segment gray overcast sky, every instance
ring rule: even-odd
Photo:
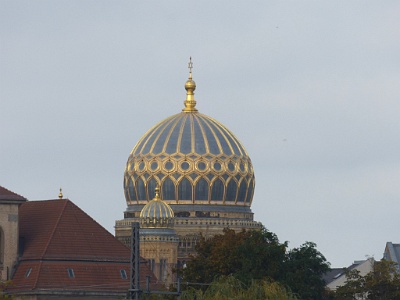
[[[255,169],[256,187],[252,208],[255,218],[293,247],[312,240],[335,268],[345,266],[368,255],[380,259],[387,241],[400,243],[400,32],[400,1],[93,1],[1,1],[0,5],[0,134],[1,146],[0,185],[33,200],[57,198],[59,186],[63,186],[64,194],[112,233],[115,219],[122,219],[126,206],[122,185],[125,163],[136,142],[151,126],[182,109],[185,96],[184,84],[188,75],[187,63],[190,55],[194,59],[193,77],[197,84],[196,98],[199,111],[216,119],[229,128],[242,142],[250,154]]]

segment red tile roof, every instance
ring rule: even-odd
[[[36,201],[27,202],[21,205],[19,212],[20,225],[20,238],[23,239],[24,247],[22,260],[31,259],[64,259],[87,260],[112,261],[126,261],[130,256],[130,250],[119,241],[99,224],[83,211],[69,200],[61,200]]]
[[[19,212],[20,241],[23,252],[12,280],[14,285],[7,290],[11,292],[46,291],[74,291],[78,290],[86,292],[125,292],[129,289],[130,257],[130,250],[105,229],[68,199],[62,199],[43,201],[32,201],[21,204]],[[146,265],[142,263],[140,271],[142,281],[149,275],[153,278],[152,282],[156,281],[153,275]],[[122,278],[120,270],[125,270],[128,279]],[[69,275],[67,269],[72,269],[74,273],[73,279]]]
[[[13,200],[22,201],[26,201],[27,199],[22,196],[15,193],[1,186],[0,187],[0,200]]]
[[[127,293],[129,286],[129,273],[130,267],[129,263],[91,262],[80,262],[42,261],[23,261],[19,266],[12,280],[13,284],[7,291],[13,291],[26,292],[51,290],[66,291],[85,291],[86,293],[93,292],[118,292]],[[127,276],[125,279],[121,275],[121,270],[124,270]],[[68,269],[72,270],[74,277],[69,277]],[[147,278],[142,276],[142,281]],[[148,271],[144,275],[150,275]],[[142,287],[146,284],[143,282]]]

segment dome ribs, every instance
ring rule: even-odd
[[[157,129],[167,122],[168,124],[168,120],[173,118],[175,116],[172,116],[155,125],[147,131],[135,146],[132,151],[131,153],[134,155],[137,155],[143,153],[143,147],[145,146],[149,139],[154,133]]]
[[[173,149],[171,150],[168,145],[171,138],[171,136],[180,120],[179,115],[181,114],[176,114],[178,115],[173,116],[173,123],[171,126],[171,128],[169,128],[168,133],[164,141],[159,141],[163,143],[163,145],[161,153],[172,153]],[[172,146],[171,148],[173,148]]]
[[[219,123],[215,120],[210,118],[209,122],[211,123],[214,128],[216,134],[219,142],[220,143],[223,150],[225,150],[221,152],[227,155],[229,155],[228,156],[238,152],[234,150],[234,146],[235,148],[237,147],[236,143],[232,143],[235,141],[231,141],[227,138],[227,134],[230,132]]]
[[[181,116],[181,114],[177,114],[179,115],[175,115],[176,121],[173,126],[170,130],[165,142],[163,150],[163,153],[165,153],[168,155],[174,154],[174,153],[178,152],[178,150],[179,142],[174,138],[179,135],[181,131],[182,124],[184,120]]]
[[[150,153],[157,154],[161,153],[165,147],[165,144],[168,139],[167,138],[170,134],[170,132],[174,127],[176,123],[177,122],[173,123],[175,118],[171,118],[160,131],[151,146]]]
[[[206,139],[204,131],[200,123],[198,118],[198,114],[192,114],[193,120],[193,129],[194,143],[194,147],[193,152],[202,155],[210,151],[209,150],[207,139]]]
[[[205,118],[199,118],[205,133],[206,133],[205,137],[208,142],[209,149],[209,153],[216,155],[223,153],[223,151],[219,142],[211,126]]]
[[[189,115],[190,119],[190,128],[191,136],[190,142],[191,140],[191,153],[196,153],[195,146],[196,135],[194,129],[194,120],[193,113]]]
[[[217,125],[218,128],[220,128],[224,129],[224,136],[229,140],[228,144],[232,147],[232,152],[240,156],[246,156],[248,155],[244,148],[241,145],[241,144],[236,136],[231,132],[223,125],[214,119],[210,118],[209,118],[213,123]]]
[[[180,131],[178,143],[179,147],[178,146],[177,152],[179,152],[186,155],[191,153],[193,148],[192,139],[193,138],[192,133],[191,118],[191,114],[186,114],[182,123],[181,131]]]

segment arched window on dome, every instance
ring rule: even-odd
[[[211,199],[212,200],[217,201],[221,201],[223,200],[224,192],[224,184],[221,179],[217,178],[212,184]]]
[[[243,179],[240,184],[239,188],[239,192],[237,200],[237,202],[244,202],[246,198],[247,187],[247,183],[245,179]]]
[[[140,177],[137,181],[137,188],[138,200],[147,200],[146,195],[145,185],[143,179],[141,178]]]
[[[178,199],[181,200],[192,200],[192,185],[190,181],[186,178],[183,178],[178,187]]]
[[[234,201],[236,200],[237,188],[237,184],[235,180],[233,179],[231,179],[228,183],[227,187],[226,196],[226,201]]]
[[[149,181],[148,179],[147,187],[148,199],[150,200],[154,198],[155,196],[155,190],[158,185],[158,184],[155,178],[153,176]]]
[[[137,200],[136,193],[134,187],[134,185],[131,178],[129,178],[128,181],[128,186],[129,198],[131,201],[135,201]]]
[[[195,200],[208,200],[209,190],[209,185],[207,181],[203,178],[202,178],[196,183],[195,190]]]
[[[171,178],[167,177],[162,184],[162,196],[163,200],[176,200],[176,196],[175,185]]]
[[[254,179],[251,179],[250,181],[248,190],[246,199],[246,203],[249,203],[250,205],[251,202],[254,189]]]

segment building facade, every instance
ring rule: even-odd
[[[5,188],[0,186],[0,278],[3,282],[11,278],[13,268],[14,268],[17,262],[19,236],[18,215],[19,206],[27,201],[27,199]]]
[[[147,204],[143,208],[140,215],[140,228],[139,232],[140,246],[140,256],[147,260],[149,268],[157,277],[159,281],[167,287],[175,282],[176,277],[173,271],[176,266],[178,251],[179,238],[174,229],[173,230],[174,220],[174,213],[170,206],[159,198],[159,188],[157,187],[155,191],[155,197]]]

